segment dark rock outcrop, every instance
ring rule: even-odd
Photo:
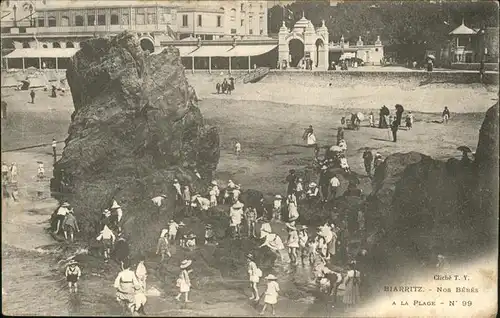
[[[116,199],[124,209],[124,229],[135,237],[133,247],[155,244],[155,236],[171,215],[173,204],[172,181],[176,176],[182,184],[190,184],[196,189],[203,189],[210,180],[219,160],[219,137],[217,128],[205,127],[202,114],[196,104],[194,89],[187,82],[178,50],[170,46],[157,54],[148,54],[142,51],[135,35],[125,32],[112,38],[94,38],[82,44],[81,49],[72,59],[66,76],[71,90],[75,109],[62,157],[55,166],[53,187],[57,189],[59,180],[65,179],[65,198],[70,201],[87,232],[96,230],[96,223],[103,209],[107,207],[112,199]],[[167,215],[156,216],[150,198],[163,193],[167,194]],[[197,181],[192,173],[195,166],[203,177],[203,181]]]
[[[385,250],[398,249],[404,251],[411,257],[421,262],[432,261],[437,253],[451,254],[458,257],[484,251],[496,241],[496,224],[498,224],[498,185],[497,181],[498,171],[498,104],[488,110],[481,128],[475,163],[471,164],[454,159],[443,162],[415,152],[394,154],[386,158],[385,162],[377,169],[373,182],[373,192],[367,199],[367,222],[370,233],[377,233],[377,242],[370,243],[383,245]]]

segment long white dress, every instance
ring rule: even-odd
[[[315,145],[317,142],[316,138],[314,133],[310,133],[309,135],[308,133],[307,140],[307,145]]]
[[[294,196],[293,194],[288,197],[288,211],[289,221],[291,221],[296,220],[299,216],[297,205],[297,201],[295,195]]]

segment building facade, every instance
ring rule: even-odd
[[[367,65],[380,65],[384,55],[384,49],[379,37],[373,45],[368,45],[364,43],[360,36],[355,45],[351,45],[341,37],[339,42],[329,41],[330,35],[328,30],[323,20],[321,27],[315,28],[311,22],[304,16],[296,22],[291,30],[286,27],[284,22],[280,29],[278,42],[279,52],[279,61],[280,67],[301,67],[304,60],[311,60],[313,69],[324,70],[329,69],[331,62],[341,60],[352,60],[356,58],[363,61]]]

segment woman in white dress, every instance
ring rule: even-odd
[[[303,137],[303,139],[307,141],[306,142],[308,146],[316,145],[317,142],[312,125],[310,125],[309,128],[305,129]]]
[[[297,220],[299,216],[297,205],[297,199],[294,193],[293,193],[289,195],[287,199],[288,211],[288,221],[291,222]]]

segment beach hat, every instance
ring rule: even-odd
[[[243,208],[244,206],[244,204],[238,201],[239,202],[237,202],[234,204],[233,204],[232,208],[237,209]]]
[[[179,182],[178,179],[174,179],[173,181],[175,182]]]
[[[306,230],[308,227],[306,225],[302,225],[301,228],[301,230]]]
[[[192,261],[190,260],[183,260],[181,263],[180,268],[184,269],[185,268],[189,267],[192,263]]]
[[[298,181],[301,182],[304,180],[302,178],[298,178]]]
[[[174,223],[174,220],[169,220],[168,224],[169,223]]]
[[[196,238],[196,235],[194,233],[190,233],[188,236],[188,238],[193,239],[191,238]]]
[[[60,206],[65,207],[67,207],[71,205],[67,202],[65,202]]]
[[[445,257],[443,255],[439,254],[437,256],[438,259],[444,259]]]
[[[308,185],[311,187],[315,187],[318,185],[314,182],[312,182]]]
[[[324,164],[321,168],[321,170],[326,170],[329,168],[325,165]]]
[[[278,194],[274,196],[276,197],[274,198],[278,199],[282,199],[282,196]]]
[[[212,228],[212,224],[207,224],[206,223],[205,228],[210,229]]]
[[[78,264],[78,262],[74,260],[72,260],[66,265],[69,266]]]
[[[105,209],[103,212],[103,214],[105,214],[110,213],[109,209]]]
[[[217,181],[214,180],[212,181],[211,182],[212,185],[217,185]]]
[[[121,208],[121,206],[115,201],[117,200],[114,200],[112,205],[110,209],[114,209]]]
[[[162,238],[163,237],[168,233],[168,229],[162,229],[160,237]]]
[[[233,181],[232,180],[228,180],[228,183],[232,183]]]
[[[182,221],[177,225],[181,226],[185,226],[185,225]]]
[[[277,277],[272,274],[270,274],[266,276],[265,279],[270,280],[277,280]]]
[[[377,152],[375,155],[375,157],[381,157],[381,154]]]
[[[286,227],[289,229],[293,230],[297,230],[295,226],[290,223],[285,223]]]
[[[246,258],[252,260],[254,260],[254,258],[253,254],[250,253],[246,255]]]

